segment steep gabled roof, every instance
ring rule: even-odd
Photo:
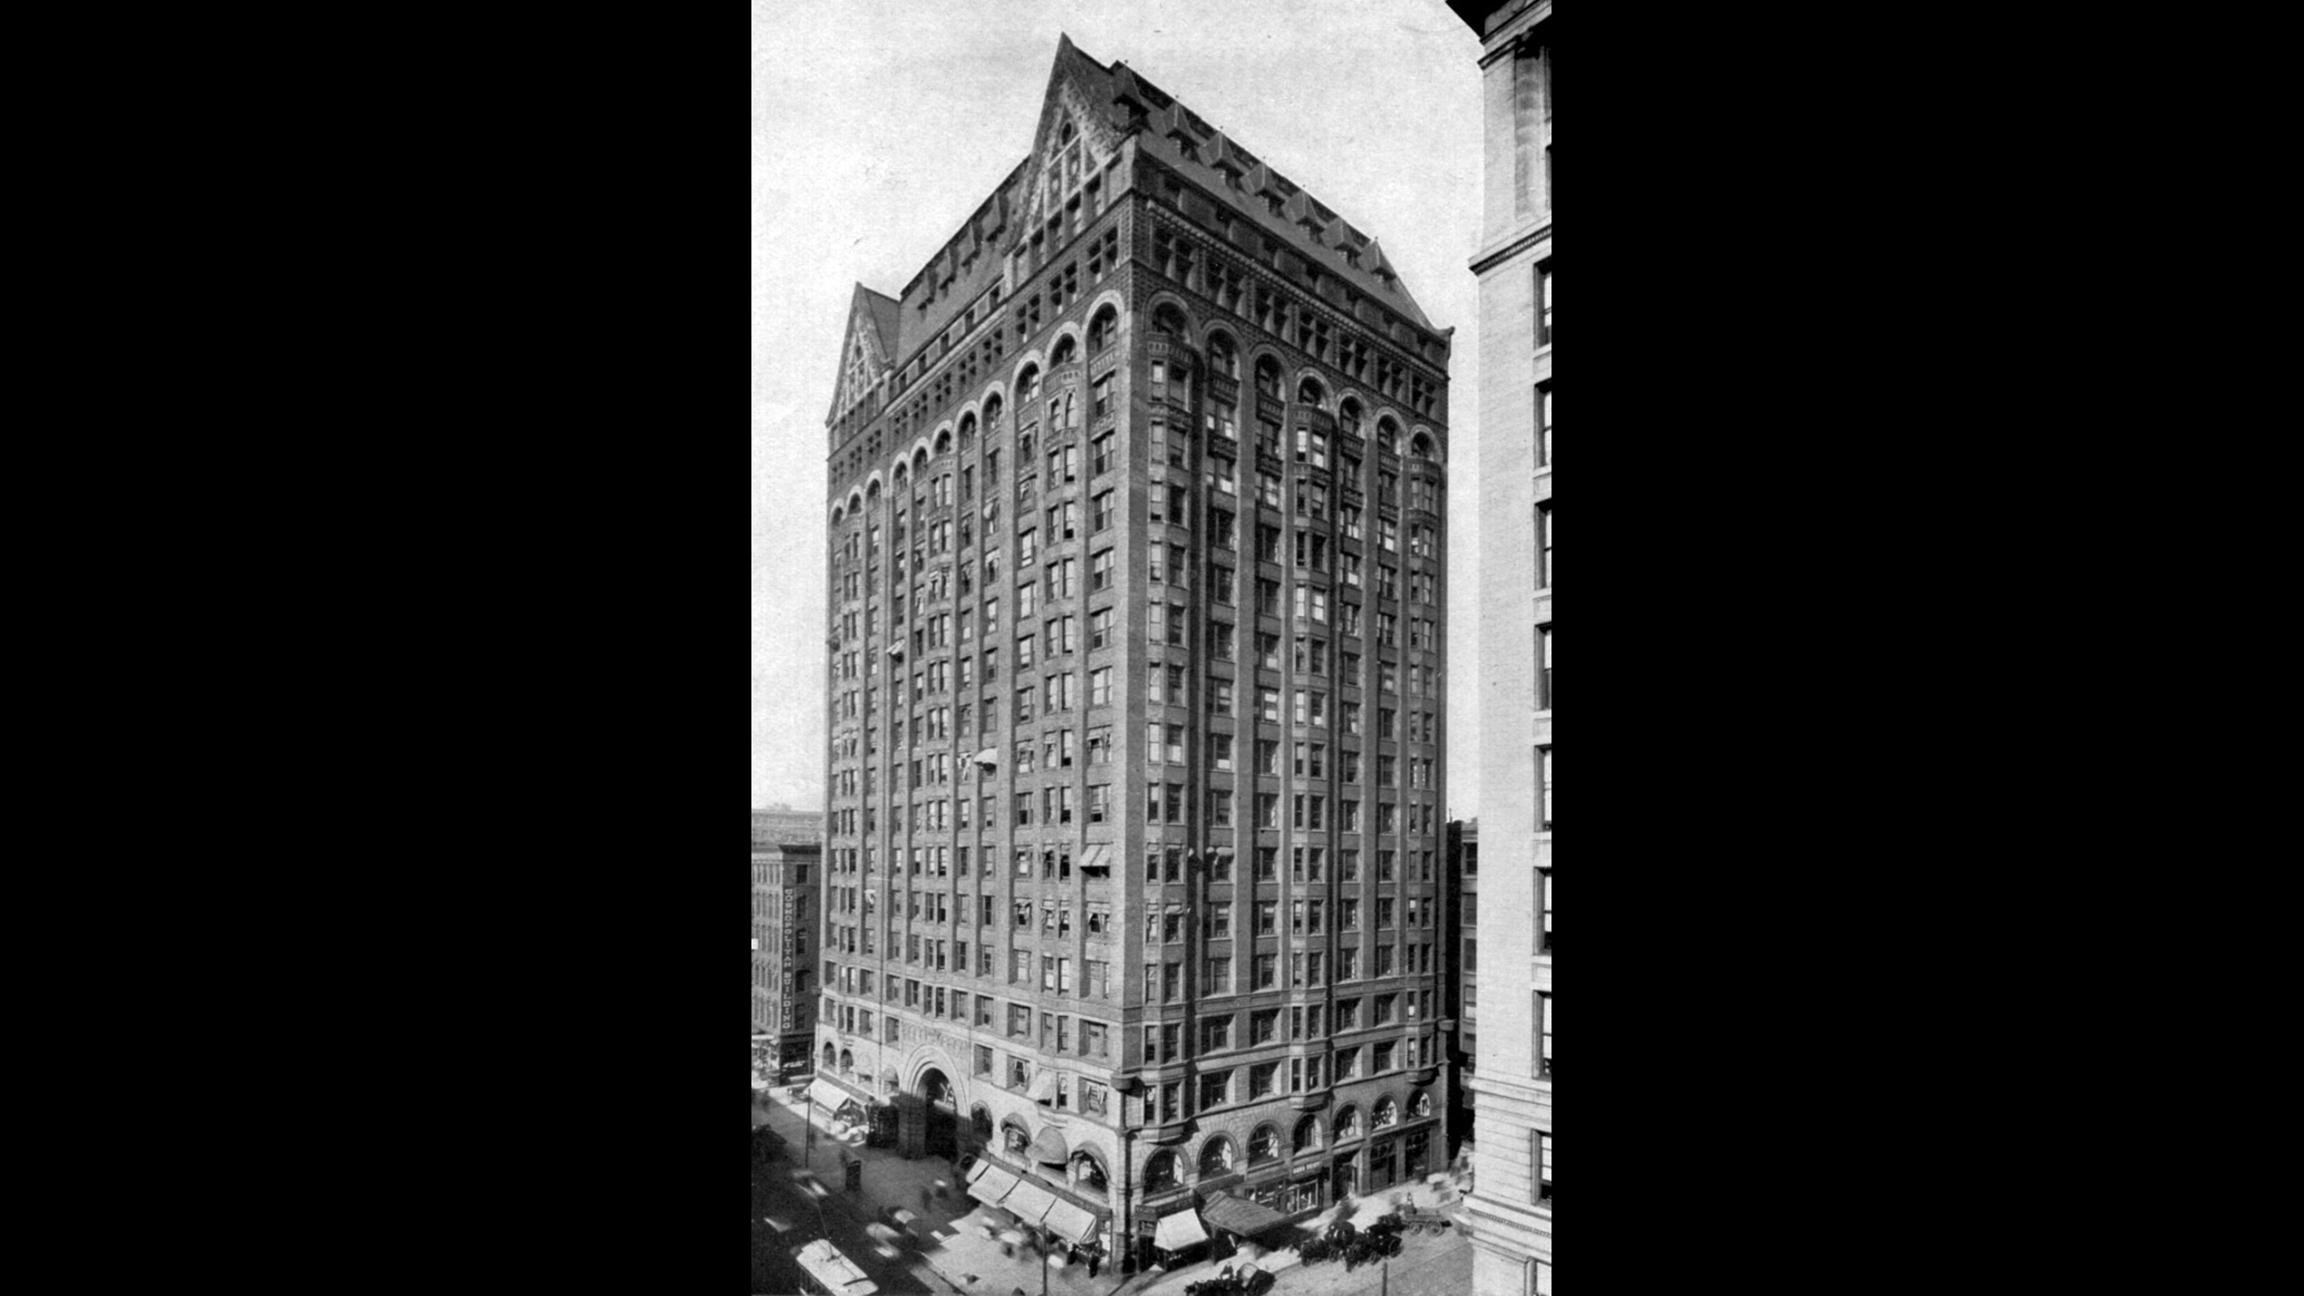
[[[890,370],[919,353],[1001,278],[1005,257],[1046,221],[1051,190],[1045,179],[1070,144],[1062,132],[1069,124],[1080,138],[1083,173],[1099,169],[1133,132],[1141,150],[1214,194],[1227,195],[1226,206],[1249,222],[1267,239],[1427,332],[1437,332],[1371,238],[1124,63],[1101,64],[1060,33],[1030,151],[906,284],[899,301],[859,286],[844,357],[842,394],[835,399],[834,418],[850,407],[846,365],[853,360],[860,318],[869,319],[881,364]],[[1266,204],[1267,193],[1280,204],[1277,212]]]
[[[853,292],[832,405],[826,420],[832,422],[863,402],[870,391],[895,367],[897,352],[898,318],[901,312],[899,302],[858,283]]]
[[[1121,62],[1103,73],[1108,94],[1118,107],[1121,100],[1145,105],[1139,148],[1214,193],[1231,195],[1231,207],[1278,243],[1429,333],[1437,331],[1394,270],[1371,250],[1375,242],[1300,187]],[[1276,214],[1265,203],[1267,193],[1282,205]]]

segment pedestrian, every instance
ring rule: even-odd
[[[1099,1266],[1100,1252],[1091,1249],[1087,1256],[1087,1266],[1088,1276],[1092,1279],[1097,1276]]]

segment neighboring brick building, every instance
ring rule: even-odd
[[[752,811],[752,1032],[754,1085],[780,1083],[809,1070],[815,1015],[815,955],[819,942],[818,932],[822,815],[778,809]]]
[[[1000,1172],[1063,1204],[1061,1230],[1110,1248],[1227,1191],[1292,1216],[1441,1167],[1445,1083],[1441,1028],[1446,396],[1450,335],[1427,322],[1374,240],[1122,64],[1104,67],[1061,40],[1029,154],[895,298],[856,289],[830,417],[830,639],[826,941],[817,1091],[835,1107],[893,1106],[892,1136],[909,1152],[985,1146]]]
[[[1487,878],[1479,930],[1490,990],[1479,1005],[1477,1066],[1469,1084],[1477,1114],[1473,1191],[1465,1220],[1475,1243],[1474,1285],[1478,1296],[1521,1296],[1552,1291],[1552,800],[1552,3],[1548,0],[1452,0],[1451,6],[1482,38],[1485,179],[1481,246],[1471,262],[1480,284],[1480,675],[1482,822],[1486,830]]]

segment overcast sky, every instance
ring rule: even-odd
[[[1449,818],[1477,814],[1476,613],[1477,286],[1467,266],[1478,239],[1479,39],[1439,0],[1073,0],[754,0],[752,162],[752,805],[822,809],[824,769],[826,430],[848,307],[858,281],[894,297],[1029,150],[1060,33],[1101,64],[1123,61],[1361,230],[1375,236],[1435,328],[1456,327],[1450,377]]]

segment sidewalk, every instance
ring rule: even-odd
[[[968,1218],[978,1207],[950,1162],[930,1156],[908,1161],[893,1148],[866,1148],[861,1129],[835,1135],[829,1114],[818,1108],[811,1168],[833,1191],[826,1208],[842,1210],[860,1220],[880,1219],[883,1207],[903,1207],[921,1216],[921,1237],[913,1270],[927,1282],[930,1275],[960,1296],[1010,1296],[1019,1287],[1029,1296],[1042,1292],[1042,1263],[1028,1245],[1005,1254],[1001,1242],[978,1235]],[[1222,1263],[1252,1259],[1276,1278],[1267,1296],[1308,1296],[1378,1291],[1382,1266],[1365,1266],[1347,1276],[1340,1260],[1304,1267],[1293,1247],[1274,1252],[1250,1242],[1227,1261],[1201,1260],[1170,1269],[1123,1276],[1115,1263],[1105,1263],[1091,1280],[1083,1263],[1046,1269],[1046,1292],[1060,1296],[1182,1296],[1186,1285],[1212,1276]],[[1470,1291],[1470,1247],[1460,1226],[1440,1234],[1405,1234],[1402,1254],[1392,1262],[1394,1286],[1408,1280],[1416,1291]],[[1439,1188],[1420,1180],[1349,1201],[1350,1219],[1361,1229],[1392,1210],[1397,1197],[1413,1209],[1455,1216],[1463,1197],[1452,1185]],[[761,1095],[770,1126],[787,1139],[795,1166],[805,1153],[804,1100],[790,1101],[779,1087]],[[845,1191],[841,1154],[864,1163],[861,1197]],[[1294,1226],[1317,1235],[1343,1214],[1346,1205],[1334,1205]],[[947,1183],[945,1197],[932,1195],[937,1180]],[[921,1189],[930,1189],[930,1208],[922,1210]]]
[[[815,1145],[809,1166],[833,1191],[827,1205],[861,1219],[878,1219],[884,1207],[903,1207],[922,1217],[914,1271],[925,1279],[930,1275],[961,1296],[1009,1296],[1019,1287],[1032,1296],[1042,1292],[1042,1261],[1027,1245],[1005,1255],[1002,1244],[960,1224],[978,1208],[949,1161],[929,1156],[909,1161],[893,1148],[866,1148],[860,1129],[844,1137],[834,1133],[828,1112],[817,1109]],[[1073,1263],[1063,1269],[1047,1266],[1046,1289],[1050,1296],[1110,1296],[1123,1277],[1112,1266],[1100,1266],[1097,1278],[1089,1279],[1085,1264]],[[791,1101],[778,1089],[763,1095],[770,1125],[788,1139],[794,1165],[805,1155],[804,1101]],[[861,1198],[845,1191],[840,1155],[864,1163]],[[947,1185],[943,1198],[933,1196],[938,1179]],[[929,1207],[922,1210],[921,1190],[930,1190]]]
[[[1174,1269],[1135,1276],[1123,1296],[1182,1296],[1186,1285],[1212,1277],[1223,1264],[1248,1260],[1275,1277],[1265,1296],[1347,1296],[1364,1290],[1375,1293],[1384,1281],[1381,1265],[1366,1265],[1349,1275],[1337,1259],[1306,1267],[1294,1246],[1275,1250],[1248,1241],[1227,1260],[1204,1259]],[[1441,1234],[1406,1233],[1402,1253],[1392,1261],[1392,1284],[1412,1283],[1401,1291],[1470,1291],[1471,1247],[1461,1228],[1453,1226]],[[1452,1184],[1441,1189],[1419,1180],[1327,1208],[1293,1226],[1316,1236],[1349,1211],[1350,1222],[1362,1229],[1393,1210],[1398,1197],[1411,1209],[1455,1217],[1463,1196]]]

